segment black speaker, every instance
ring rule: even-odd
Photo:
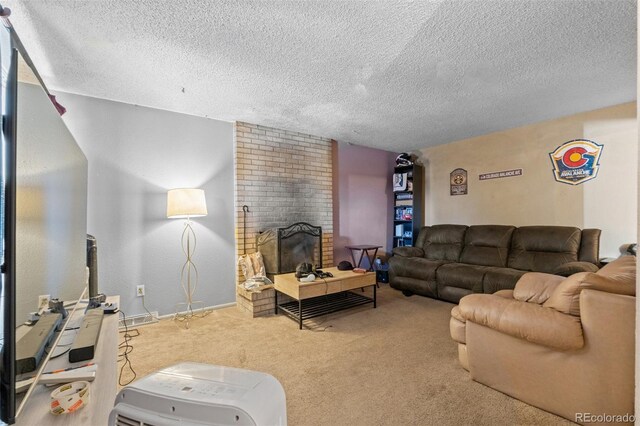
[[[97,241],[95,237],[91,235],[87,234],[87,266],[89,269],[89,277],[88,281],[89,289],[89,297],[95,297],[98,293],[98,268],[97,261],[98,263],[97,252]]]

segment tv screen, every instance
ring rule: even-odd
[[[39,295],[70,302],[79,297],[87,283],[86,258],[87,210],[87,189],[88,167],[86,158],[62,120],[18,39],[11,28],[11,39],[0,39],[0,67],[7,78],[2,86],[4,126],[2,140],[2,221],[2,326],[2,354],[0,418],[7,423],[12,423],[25,405],[25,400],[16,410],[15,380],[16,340],[30,329],[26,323],[31,313],[38,311]],[[9,31],[0,24],[0,34],[5,35]],[[45,367],[41,364],[34,366],[41,371]],[[10,59],[4,60],[7,50]]]
[[[0,232],[1,236],[0,251],[2,269],[0,297],[0,314],[1,328],[0,345],[2,356],[2,368],[0,372],[0,419],[9,424],[13,423],[15,418],[15,261],[15,250],[10,249],[14,246],[15,238],[15,137],[15,126],[17,75],[17,52],[12,48],[9,30],[0,25],[0,80],[1,84],[0,99],[3,125],[0,140],[1,145],[0,190],[1,199],[0,212]]]

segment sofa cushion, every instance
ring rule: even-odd
[[[582,348],[584,344],[581,324],[579,318],[564,314],[552,309],[548,309],[539,304],[527,303],[494,295],[480,294],[473,294],[462,298],[459,305],[460,313],[466,320],[485,326],[511,336],[534,343],[561,350],[574,350]]]
[[[508,267],[528,271],[552,273],[560,264],[578,261],[578,251],[580,247],[581,237],[580,229],[573,227],[547,226],[524,226],[516,229],[513,233],[508,262]]]
[[[484,277],[482,284],[483,292],[490,294],[503,289],[513,289],[516,285],[517,281],[527,272],[525,271],[508,268],[494,268],[487,271]]]
[[[450,263],[441,266],[437,269],[436,274],[439,289],[448,286],[467,289],[475,293],[482,293],[482,283],[484,275],[491,267],[482,266],[459,263]]]
[[[476,225],[468,228],[465,234],[465,244],[460,258],[460,262],[464,263],[487,266],[505,267],[507,263],[509,250],[512,234],[515,228],[514,226],[492,225]]]
[[[406,257],[424,257],[424,251],[420,248],[416,247],[404,246],[394,247],[391,252],[395,255]]]
[[[554,269],[553,274],[562,276],[567,277],[576,273],[583,272],[595,272],[599,269],[594,263],[578,261],[579,262],[571,262],[560,265]]]
[[[546,307],[552,308],[560,312],[570,314],[576,316],[580,316],[580,306],[579,302],[580,294],[583,289],[592,289],[610,293],[635,296],[636,284],[636,260],[635,256],[624,256],[610,263],[595,273],[586,272],[575,274],[565,279],[558,285],[544,305]]]
[[[493,295],[509,299],[513,299],[514,298],[513,296],[514,290],[512,289],[503,289],[493,293]]]
[[[525,274],[518,280],[513,293],[513,297],[517,300],[533,303],[541,304],[547,301],[553,292],[564,279],[562,276],[544,273],[530,272]]]
[[[432,260],[437,260],[458,261],[464,244],[464,236],[468,227],[464,225],[435,225],[424,227],[420,230],[415,246],[423,249],[425,253],[425,258]]]
[[[395,289],[412,293],[428,297],[437,298],[438,296],[437,291],[437,287],[435,279],[430,281],[420,280],[413,278],[399,276],[389,281],[391,287]]]
[[[445,286],[437,285],[437,297],[442,300],[453,303],[458,303],[464,297],[473,293],[471,290],[465,288],[450,286]]]
[[[419,258],[417,257],[411,258],[396,256],[394,256],[389,259],[390,272],[395,276],[408,277],[426,281],[432,280],[435,281],[436,277],[436,269],[440,266],[450,262],[443,260],[431,260],[424,258]]]

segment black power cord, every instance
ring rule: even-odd
[[[124,362],[120,369],[119,373],[118,382],[120,386],[125,386],[131,383],[136,379],[137,375],[133,368],[130,360],[128,356],[133,350],[133,346],[129,344],[129,341],[135,337],[139,336],[139,331],[135,328],[130,331],[137,333],[134,335],[130,334],[126,321],[126,315],[121,309],[120,311],[123,320],[124,328],[123,342],[119,344],[118,349],[124,349],[123,352],[118,354],[118,361],[124,360]],[[123,383],[122,378],[124,370],[127,365],[133,376],[127,383]]]

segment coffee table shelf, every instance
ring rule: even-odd
[[[292,301],[279,305],[278,308],[295,320],[301,323],[304,320],[336,312],[371,303],[375,303],[375,299],[352,291],[342,293],[330,294],[324,296],[320,296],[300,301]]]

